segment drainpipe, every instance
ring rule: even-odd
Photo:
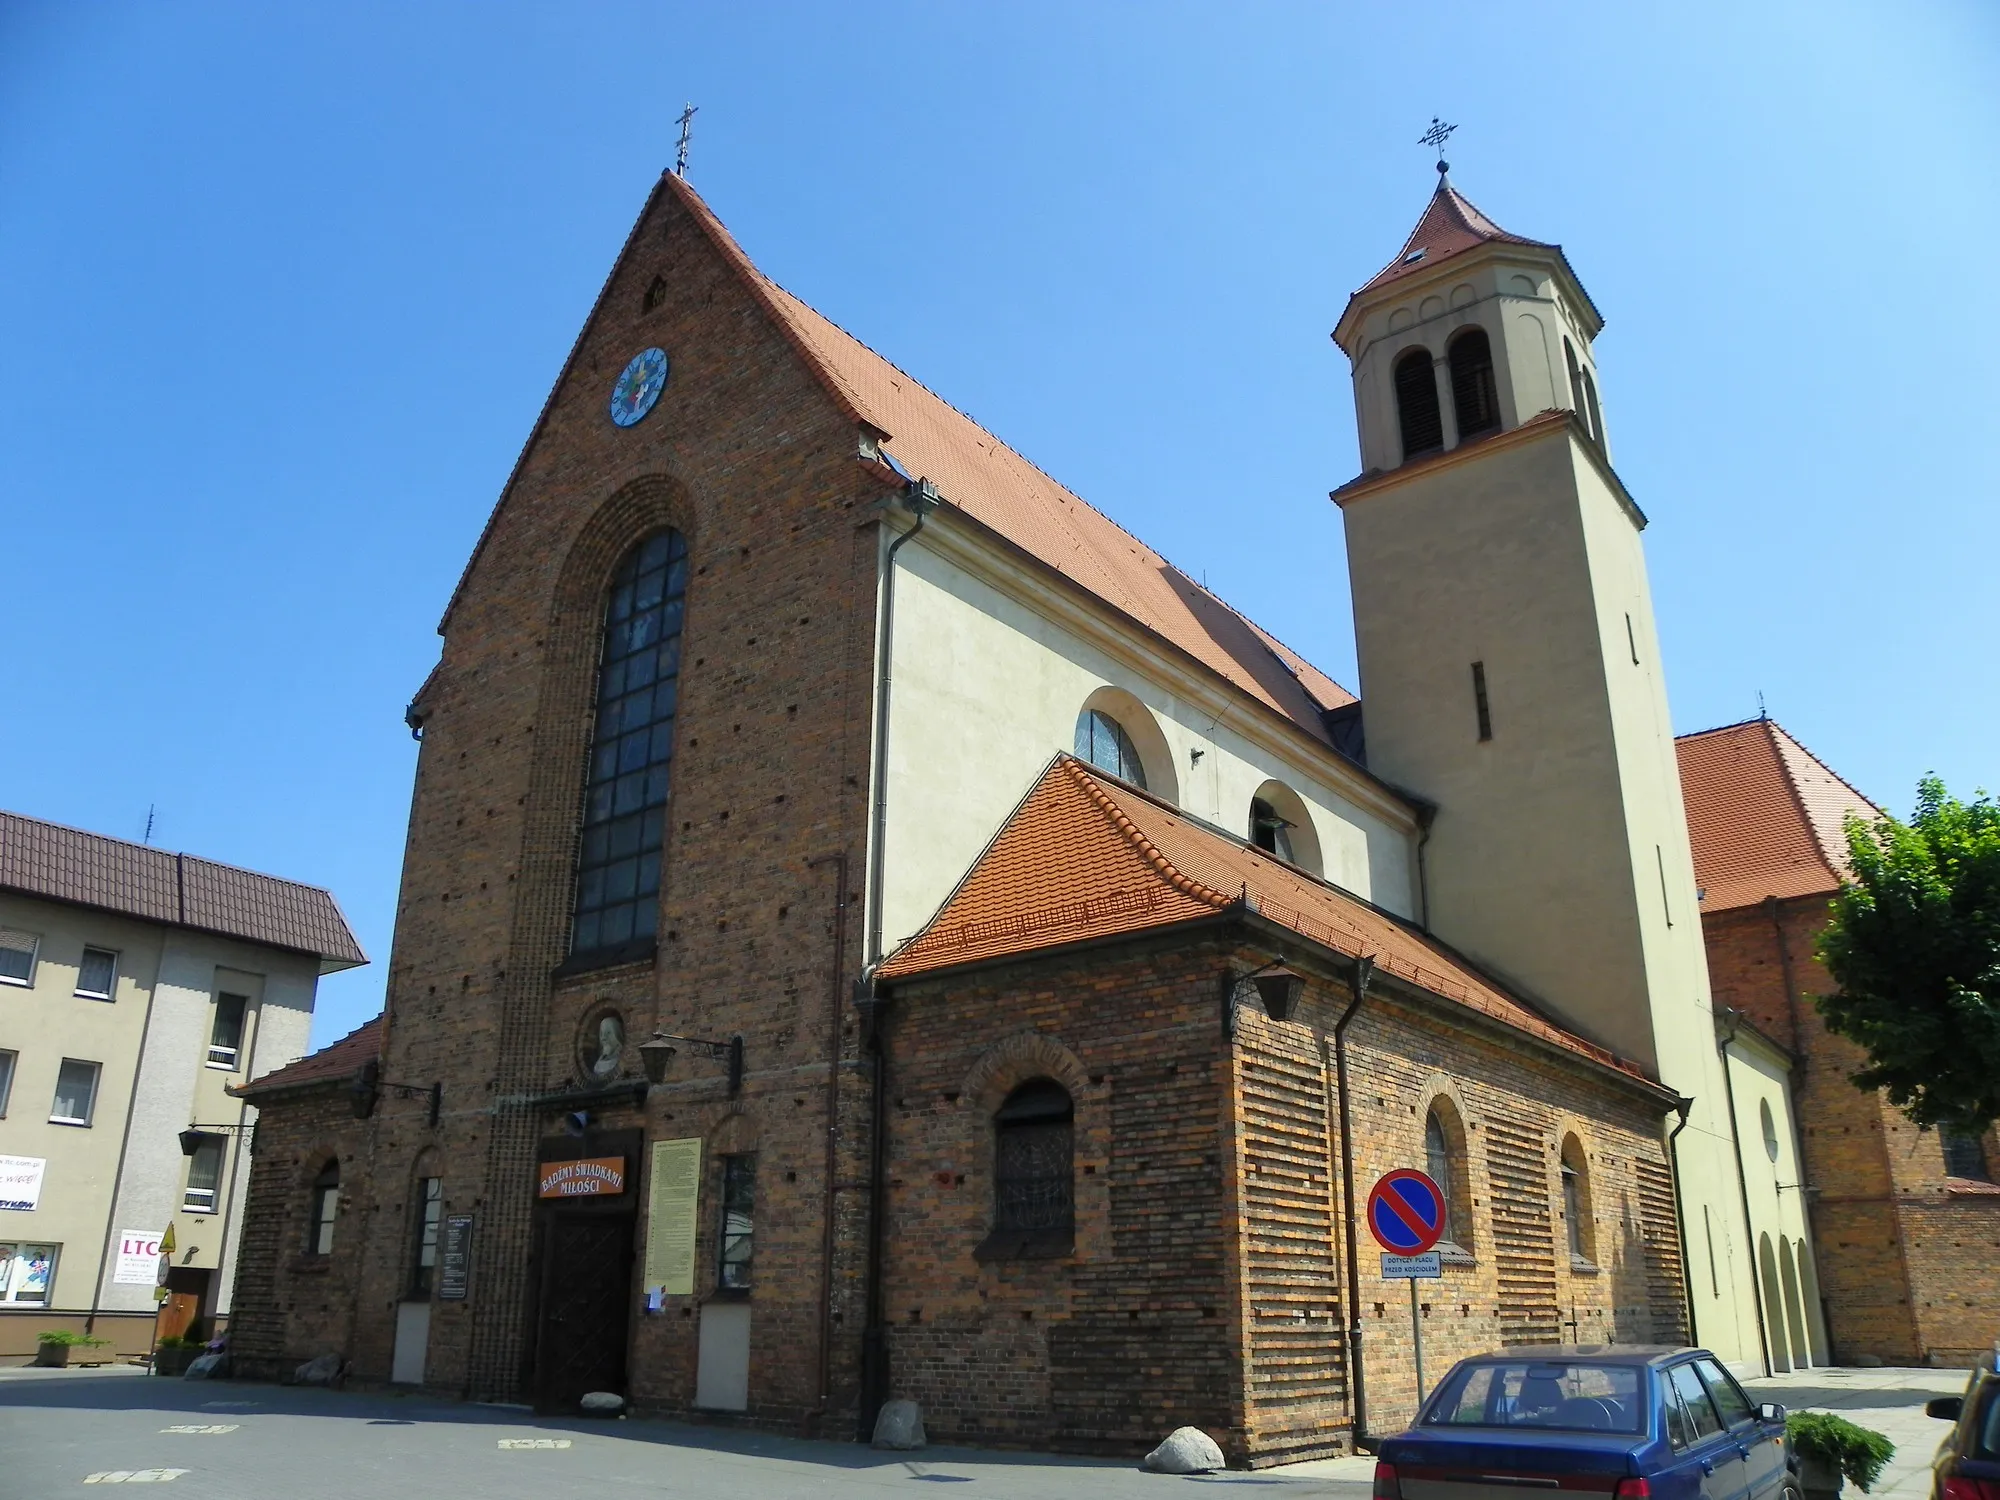
[[[878,991],[873,964],[857,984],[857,1008],[861,1011],[865,1045],[873,1059],[871,1090],[871,1148],[865,1315],[857,1440],[872,1440],[874,1422],[888,1396],[889,1366],[884,1303],[887,1164],[887,1095],[889,1056],[882,1025],[889,1000]]]
[[[902,493],[902,506],[916,516],[916,524],[889,544],[884,561],[877,638],[877,711],[874,741],[875,762],[872,799],[867,958],[871,964],[879,961],[883,953],[884,855],[887,813],[888,739],[890,720],[891,664],[895,590],[895,561],[898,550],[921,532],[929,513],[939,505],[941,496],[931,480],[924,478],[907,482]]]
[[[1687,1226],[1678,1165],[1677,1142],[1679,1134],[1688,1126],[1694,1101],[1691,1097],[1679,1097],[1673,1106],[1679,1117],[1679,1122],[1667,1136],[1670,1172],[1672,1179],[1676,1222],[1683,1272],[1683,1295],[1687,1326],[1687,1338],[1690,1345],[1697,1342],[1697,1325],[1693,1287],[1693,1268],[1688,1246]]]
[[[1332,1030],[1340,1136],[1346,1279],[1344,1295],[1348,1317],[1347,1365],[1352,1407],[1352,1442],[1357,1451],[1374,1452],[1380,1443],[1368,1434],[1364,1371],[1361,1348],[1363,1333],[1359,1309],[1359,1270],[1348,1065],[1345,1044],[1346,1031],[1360,1009],[1372,980],[1374,959],[1360,956],[1355,962],[1351,1000]]]
[[[1752,1218],[1739,1135],[1728,1049],[1738,1033],[1743,1019],[1742,1012],[1733,1008],[1725,1008],[1722,1013],[1728,1020],[1728,1032],[1718,1037],[1717,1046],[1725,1084],[1725,1097],[1730,1123],[1730,1139],[1734,1156],[1752,1271],[1753,1301],[1756,1311],[1765,1376],[1769,1378],[1774,1373],[1771,1352],[1772,1336],[1763,1299],[1762,1269],[1757,1250],[1757,1236]]]
[[[1418,806],[1417,811],[1420,833],[1416,848],[1417,868],[1420,902],[1419,928],[1427,933],[1430,929],[1427,868],[1425,854],[1425,848],[1430,838],[1437,809],[1435,804],[1424,803]]]

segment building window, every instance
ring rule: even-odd
[[[22,986],[31,986],[38,943],[38,936],[22,931],[0,928],[0,982]]]
[[[1071,1238],[1074,1225],[1073,1160],[1073,1106],[1070,1094],[1052,1079],[1038,1078],[1014,1088],[995,1115],[995,1232],[1043,1234]]]
[[[1395,362],[1393,374],[1404,460],[1443,449],[1441,412],[1431,354],[1427,348],[1420,346],[1410,350]]]
[[[308,1255],[325,1256],[333,1249],[335,1225],[338,1214],[339,1186],[339,1169],[337,1159],[328,1161],[313,1181],[310,1189],[306,1251]]]
[[[0,1051],[0,1118],[5,1118],[18,1055],[15,1051]]]
[[[1983,1140],[1979,1135],[1941,1127],[1939,1132],[1944,1158],[1946,1174],[1951,1177],[1981,1182],[1992,1180]]]
[[[65,1058],[61,1062],[50,1118],[50,1122],[84,1126],[90,1125],[101,1065],[96,1062]]]
[[[74,992],[78,997],[109,1001],[114,998],[117,967],[117,953],[108,950],[86,947],[83,951]]]
[[[425,1177],[417,1180],[413,1201],[412,1227],[414,1240],[410,1286],[411,1296],[428,1299],[433,1290],[443,1203],[441,1178]]]
[[[1078,717],[1074,738],[1074,752],[1078,758],[1142,789],[1147,786],[1144,770],[1135,746],[1123,727],[1115,718],[1099,710],[1086,710]]]
[[[1291,824],[1278,815],[1278,810],[1261,797],[1251,797],[1250,802],[1250,841],[1267,854],[1275,854],[1287,864],[1293,864]]]
[[[1468,328],[1451,341],[1447,357],[1460,442],[1499,428],[1501,420],[1493,360],[1487,333],[1481,328]]]
[[[1580,364],[1571,341],[1566,335],[1563,342],[1572,398],[1571,405],[1593,440],[1601,439],[1596,422],[1596,406],[1594,388],[1586,385],[1587,377]]]
[[[1760,1127],[1764,1149],[1769,1160],[1774,1163],[1778,1161],[1780,1153],[1780,1143],[1774,1116],[1768,1099],[1760,1099],[1759,1104]]]
[[[669,286],[663,275],[656,275],[650,283],[642,299],[642,311],[649,313],[654,310],[665,301]]]
[[[222,993],[217,995],[207,1061],[210,1066],[233,1071],[238,1069],[249,998],[236,994]]]
[[[588,763],[570,950],[578,955],[653,943],[657,929],[664,820],[674,742],[683,609],[687,574],[686,545],[678,531],[659,532],[629,551],[613,577],[606,605],[593,734]]]
[[[223,1141],[221,1137],[205,1136],[189,1160],[183,1206],[185,1211],[207,1214],[216,1212],[223,1159]]]
[[[49,1302],[60,1246],[49,1244],[0,1243],[0,1304],[45,1305]]]
[[[1560,1174],[1567,1247],[1572,1265],[1594,1265],[1594,1242],[1587,1160],[1578,1138],[1572,1135],[1564,1137],[1560,1155]]]
[[[1470,1261],[1471,1222],[1466,1212],[1463,1133],[1456,1110],[1447,1098],[1435,1100],[1426,1117],[1425,1130],[1425,1148],[1426,1172],[1443,1192],[1446,1218],[1438,1248],[1448,1256]]]
[[[722,1160],[721,1215],[718,1244],[718,1287],[727,1290],[748,1290],[753,1283],[755,1153],[723,1156]]]

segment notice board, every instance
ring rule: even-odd
[[[644,1285],[663,1289],[667,1295],[686,1296],[694,1292],[695,1253],[702,1139],[695,1137],[654,1142],[652,1152],[647,1221]]]

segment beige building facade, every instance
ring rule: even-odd
[[[322,890],[9,814],[0,814],[0,1354],[29,1353],[43,1328],[89,1329],[123,1353],[146,1349],[153,1334],[162,1240],[173,1229],[172,1268],[165,1281],[178,1322],[226,1318],[243,1198],[250,1112],[226,1088],[305,1053],[319,974],[366,962],[331,897]]]

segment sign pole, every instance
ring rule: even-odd
[[[1411,1309],[1417,1404],[1421,1406],[1425,1396],[1425,1381],[1418,1297],[1418,1279],[1412,1276],[1408,1281]]]

